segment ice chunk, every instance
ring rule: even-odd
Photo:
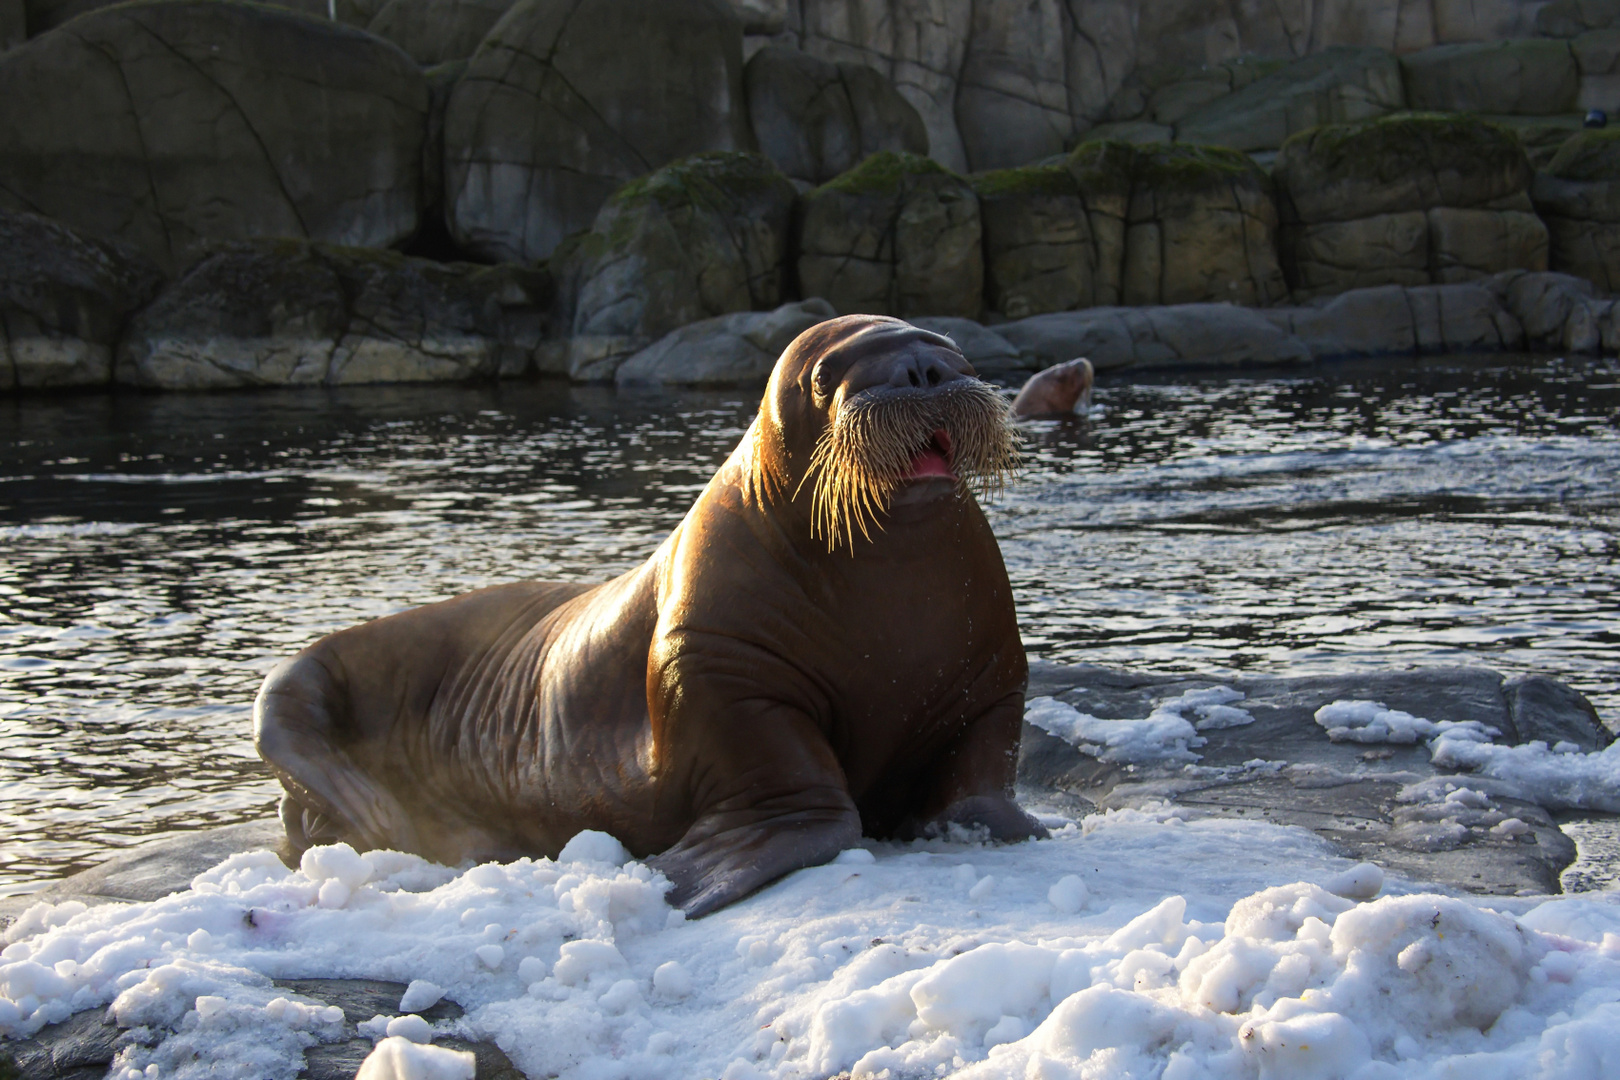
[[[592,940],[565,942],[561,947],[559,958],[553,969],[556,980],[565,985],[577,985],[586,981],[596,974],[625,967],[624,958],[611,942]]]
[[[400,1001],[398,1008],[401,1013],[417,1013],[432,1007],[444,996],[445,991],[441,986],[426,980],[418,979],[410,982]]]
[[[388,1037],[401,1037],[415,1043],[429,1043],[432,1039],[431,1025],[421,1016],[414,1014],[407,1014],[390,1019],[386,1025],[385,1032]]]
[[[578,862],[601,863],[618,866],[630,861],[630,854],[617,839],[606,833],[594,830],[583,830],[564,845],[556,860],[560,863]]]
[[[653,976],[654,989],[660,996],[671,999],[680,999],[690,994],[693,986],[691,977],[685,968],[677,961],[671,960],[660,964],[655,970]]]
[[[1048,899],[1054,908],[1065,914],[1076,914],[1083,908],[1089,896],[1089,891],[1081,878],[1076,875],[1066,875],[1048,889]]]
[[[1376,896],[1383,886],[1384,872],[1378,865],[1368,862],[1362,862],[1341,873],[1326,879],[1322,884],[1327,891],[1341,897],[1354,900],[1369,900]]]
[[[389,1037],[378,1043],[362,1064],[354,1080],[473,1080],[476,1072],[476,1056],[469,1052],[418,1044],[401,1037]]]

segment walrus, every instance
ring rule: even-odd
[[[1046,418],[1070,415],[1089,407],[1094,377],[1093,365],[1085,358],[1078,358],[1043,369],[1030,378],[1019,391],[1012,405],[1012,413],[1015,418]]]
[[[610,833],[672,882],[668,900],[698,918],[798,868],[824,863],[866,836],[905,838],[948,832],[953,823],[1004,842],[1046,835],[1011,795],[1028,670],[1004,562],[975,496],[1003,481],[1017,454],[1006,405],[947,338],[887,317],[847,316],[807,329],[778,359],[754,422],[679,525],[641,567],[603,584],[525,582],[491,587],[330,634],[272,670],[255,701],[255,745],[286,791],[280,809],[292,852],[331,842],[412,852],[448,864],[552,855],[585,828]]]

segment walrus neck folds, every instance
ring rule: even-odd
[[[880,529],[897,490],[917,475],[916,464],[925,453],[942,456],[960,495],[986,495],[998,490],[1018,464],[1016,436],[1005,401],[992,387],[973,378],[941,388],[925,390],[904,388],[864,392],[835,404],[798,486],[812,485],[811,537],[825,541],[830,553],[846,542],[854,554],[856,530],[869,542],[872,528]]]

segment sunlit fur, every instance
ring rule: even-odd
[[[817,444],[804,481],[814,481],[812,534],[827,541],[829,552],[845,541],[854,549],[856,531],[869,540],[897,489],[905,482],[915,456],[928,447],[935,431],[944,429],[951,440],[950,468],[957,478],[959,493],[985,495],[997,491],[1018,464],[1017,438],[1006,401],[991,386],[976,379],[962,379],[945,388],[927,390],[904,388],[862,393],[841,404]]]

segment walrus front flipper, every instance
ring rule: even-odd
[[[714,832],[724,814],[698,821],[678,844],[646,862],[669,878],[675,886],[665,899],[692,918],[701,917],[744,897],[792,871],[825,863],[860,841],[860,819],[852,804],[845,812],[834,809],[801,810]]]

